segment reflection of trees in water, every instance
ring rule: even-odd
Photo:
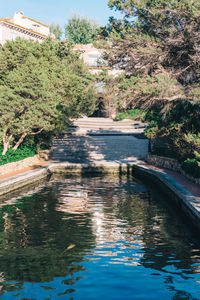
[[[100,242],[115,242],[122,239],[128,243],[138,243],[142,248],[143,252],[138,263],[148,268],[150,267],[158,271],[165,272],[165,267],[173,264],[178,270],[186,269],[194,273],[196,267],[190,267],[194,262],[194,257],[193,253],[195,246],[190,237],[189,233],[184,230],[184,225],[178,216],[177,218],[178,213],[175,207],[171,206],[165,196],[158,191],[153,189],[146,190],[143,185],[133,181],[132,177],[123,177],[115,180],[106,178],[91,179],[88,184],[88,179],[75,179],[73,183],[74,189],[77,185],[82,189],[87,191],[87,195],[96,201],[87,204],[87,210],[90,214],[94,234],[98,244],[98,235]],[[197,248],[195,260],[199,263],[200,255],[200,250]]]
[[[5,206],[0,209],[0,221],[1,225],[0,240],[1,247],[0,252],[0,271],[3,272],[5,280],[37,282],[43,282],[50,281],[57,276],[66,276],[78,271],[83,270],[83,266],[77,264],[83,260],[84,252],[92,247],[94,239],[92,232],[89,215],[85,214],[81,226],[77,215],[72,217],[65,213],[63,218],[63,213],[55,210],[57,200],[54,191],[45,187],[42,193],[34,195],[31,197],[23,198],[14,205]],[[76,245],[72,249],[66,250],[70,244]]]
[[[162,204],[159,203],[163,196],[162,194],[157,193],[156,194],[154,190],[153,195],[154,203],[156,202],[155,208],[149,213],[147,222],[149,222],[144,231],[143,238],[146,246],[145,249],[145,254],[142,259],[142,265],[147,266],[147,261],[151,260],[155,262],[151,264],[148,263],[148,266],[153,268],[157,270],[165,272],[165,266],[173,265],[175,269],[183,270],[184,269],[193,271],[192,270],[191,264],[194,264],[192,251],[196,248],[195,244],[192,240],[191,235],[189,231],[187,232],[182,221],[178,216],[178,212],[176,207],[172,206],[170,207],[169,203],[162,201]],[[197,249],[197,258],[199,261],[200,257],[200,249]]]
[[[176,284],[174,275],[177,275],[184,279],[190,278],[190,274],[196,273],[200,273],[200,252],[199,243],[195,244],[191,237],[191,232],[187,231],[178,215],[177,208],[168,202],[164,195],[155,190],[151,190],[150,194],[142,195],[138,202],[135,196],[129,196],[124,203],[119,205],[118,217],[126,219],[131,226],[130,231],[138,236],[137,240],[143,247],[143,256],[142,254],[138,263],[146,268],[150,268],[156,270],[156,275],[160,272],[166,273],[164,283],[166,287],[175,292],[173,299],[190,299],[191,295],[186,292],[176,290]]]
[[[50,182],[40,193],[20,199],[13,205],[3,206],[0,210],[0,270],[3,274],[2,278],[12,281],[49,282],[55,277],[67,277],[62,284],[73,285],[81,278],[74,276],[76,272],[85,270],[81,264],[84,260],[84,255],[89,250],[95,248],[99,250],[104,242],[102,255],[112,256],[110,249],[104,246],[107,242],[117,246],[125,253],[123,257],[114,257],[112,262],[130,265],[139,265],[161,272],[166,272],[164,284],[176,293],[175,297],[179,297],[173,281],[173,276],[178,269],[180,276],[185,276],[179,271],[185,269],[187,273],[198,272],[197,267],[191,266],[194,262],[198,262],[200,257],[199,248],[194,252],[194,245],[183,229],[174,209],[170,211],[167,206],[159,200],[164,196],[152,190],[147,191],[145,187],[129,178],[119,178],[111,180],[107,178],[87,178],[82,177]],[[167,269],[170,265],[174,266],[174,272]],[[76,246],[68,250],[66,248],[72,244]],[[9,290],[11,286],[4,286],[4,290]],[[126,257],[127,249],[132,252]],[[16,290],[22,287],[15,285]],[[185,296],[184,291],[180,297]],[[121,245],[118,241],[122,241]]]

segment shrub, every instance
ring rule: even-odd
[[[15,151],[14,151],[11,149],[8,150],[6,154],[7,155],[0,155],[0,165],[3,165],[12,162],[14,162],[22,160],[25,158],[34,156],[37,153],[36,148],[33,144],[33,146],[29,146],[25,145],[26,146],[22,146]],[[2,152],[2,147],[0,147],[0,152]]]
[[[125,112],[120,113],[115,117],[115,121],[119,121],[128,118],[126,119],[130,119],[135,120],[139,118],[140,115],[141,117],[142,111],[139,109],[132,109],[134,110],[129,110]]]
[[[189,158],[183,162],[182,165],[181,164],[183,170],[187,173],[191,175],[196,178],[200,178],[200,166],[199,162],[195,159],[189,159]]]

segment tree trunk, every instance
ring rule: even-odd
[[[9,144],[9,140],[8,142],[3,142],[3,150],[2,155],[5,155],[8,149]]]
[[[12,149],[13,149],[15,152],[24,140],[27,135],[36,135],[42,132],[43,130],[43,128],[41,129],[36,132],[30,133],[26,133],[26,132],[21,135],[21,136],[15,145]]]
[[[27,135],[27,133],[23,133],[13,148],[14,151],[16,151]]]
[[[2,155],[5,155],[6,154],[9,147],[10,141],[12,139],[12,135],[7,135],[7,129],[5,129],[2,140],[3,140],[3,148]]]

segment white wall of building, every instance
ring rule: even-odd
[[[32,30],[36,32],[40,33],[47,36],[49,35],[49,27],[38,22],[29,18],[25,17],[23,12],[15,12],[13,20],[13,23],[21,26],[27,29]]]
[[[38,41],[40,42],[46,38],[49,34],[49,27],[41,23],[26,17],[25,17],[23,12],[15,12],[14,17],[10,18],[8,18],[0,19],[0,44],[2,45],[8,40],[14,40],[18,37],[24,38],[26,39],[30,39],[34,41]]]
[[[43,41],[45,37],[41,36],[25,29],[7,23],[2,21],[0,21],[0,42],[2,46],[6,41],[10,40],[14,40],[18,37],[24,38],[26,39],[30,39],[34,41],[38,41],[41,42]]]

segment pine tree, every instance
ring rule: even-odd
[[[188,0],[171,0],[167,1],[163,0],[146,0],[142,1],[134,0],[110,0],[108,4],[110,8],[120,11],[125,17],[121,20],[110,19],[110,23],[107,28],[109,32],[109,50],[106,57],[110,65],[123,69],[128,76],[138,76],[137,85],[140,90],[142,90],[142,86],[138,84],[140,80],[142,85],[150,88],[149,98],[157,100],[192,99],[198,101],[200,96],[200,89],[199,85],[200,79],[200,73],[199,69],[200,59],[200,2],[197,0],[192,1]],[[140,98],[146,103],[147,97],[146,92],[142,98],[142,93],[138,93]],[[156,93],[151,93],[157,84]],[[164,81],[164,90],[162,88]]]
[[[92,43],[97,34],[97,31],[98,27],[95,22],[85,17],[77,16],[76,15],[69,19],[67,24],[65,27],[65,37],[71,40],[76,44],[87,44]]]
[[[92,112],[95,105],[95,94],[93,86],[92,78],[87,69],[79,59],[76,53],[73,53],[69,45],[62,43],[55,43],[49,39],[40,44],[25,40],[17,39],[16,41],[8,42],[3,46],[0,55],[0,122],[1,130],[0,135],[4,149],[2,154],[6,154],[7,148],[12,147],[15,151],[26,137],[32,135],[36,135],[42,132],[55,132],[61,130],[67,129],[70,118],[79,116],[79,114]]]

